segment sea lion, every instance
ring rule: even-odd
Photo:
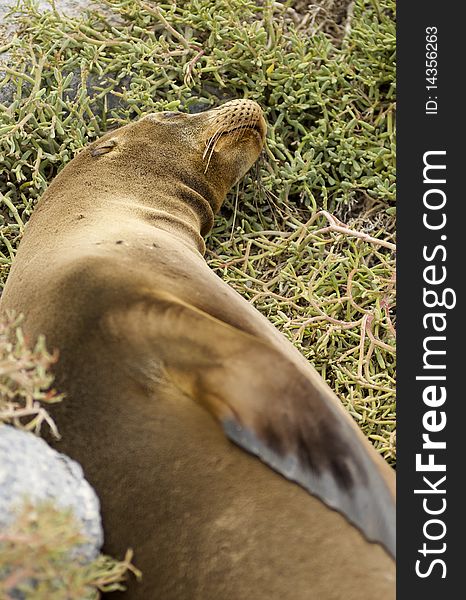
[[[337,398],[303,356],[258,312],[209,269],[203,258],[205,236],[228,190],[254,164],[263,146],[267,128],[260,107],[252,101],[238,100],[199,114],[168,112],[152,114],[108,134],[85,149],[64,168],[44,194],[28,224],[2,298],[2,307],[25,313],[24,329],[31,339],[45,333],[49,347],[61,352],[56,368],[56,385],[68,398],[52,410],[63,440],[55,445],[80,463],[101,499],[107,552],[120,556],[129,545],[135,550],[135,564],[144,572],[141,583],[131,582],[124,598],[178,600],[279,600],[394,599],[394,476],[338,402]]]

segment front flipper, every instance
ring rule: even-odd
[[[151,370],[151,363],[156,361],[161,364],[165,375],[183,392],[207,408],[223,426],[227,436],[242,448],[255,455],[279,473],[303,487],[330,507],[340,512],[365,535],[368,540],[380,543],[395,557],[395,502],[381,474],[370,455],[372,450],[360,440],[348,417],[334,405],[331,391],[321,384],[312,370],[305,374],[277,349],[263,340],[223,322],[170,295],[151,294],[140,301],[106,316],[105,329],[133,348],[141,369]]]

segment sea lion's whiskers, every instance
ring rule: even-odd
[[[204,160],[211,146],[213,138],[211,137],[212,138],[208,138],[205,143],[205,149],[203,153],[202,159]]]
[[[217,143],[220,138],[223,134],[228,132],[228,126],[223,123],[219,123],[218,127],[214,133],[208,139],[206,143],[206,147],[203,154],[203,159],[205,159],[208,153],[209,156],[206,167],[204,173],[206,173],[210,164],[211,159]]]
[[[204,172],[204,174],[208,172],[207,171],[209,167],[213,153],[215,146],[213,146],[210,152],[207,162]]]
[[[244,132],[245,127],[244,125],[240,125],[235,131],[234,138],[235,141],[239,141],[241,138],[243,130]]]
[[[216,146],[215,145],[222,132],[222,130],[221,125],[220,125],[213,135],[208,138],[206,142],[206,148],[203,154],[203,158],[204,160],[211,146],[212,145]]]
[[[209,152],[209,158],[208,156],[207,164],[205,168],[204,173],[206,173],[209,167],[211,159],[217,143],[221,136],[224,131],[221,124],[219,126],[212,136],[209,137],[206,143],[206,147],[203,154],[203,161]]]
[[[234,140],[237,141],[240,139],[242,132],[242,131],[244,128],[245,124],[243,120],[242,119],[239,126],[235,128]],[[239,119],[235,119],[235,124],[237,124],[238,120]]]
[[[223,132],[224,131],[218,130],[211,140],[210,145],[211,143],[210,153],[208,159],[207,164],[205,168],[204,173],[206,173],[209,167],[213,153],[215,149],[217,143],[221,136]],[[205,158],[205,156],[208,150],[208,148],[207,148],[204,154],[203,158]]]
[[[247,121],[242,123],[237,130],[235,137],[235,141],[241,139],[243,132],[247,130],[252,128],[254,123],[254,120],[252,116],[249,116],[248,120]]]
[[[213,124],[217,123],[219,121],[218,116],[219,115],[209,115],[207,118],[207,122]]]
[[[253,114],[249,115],[249,118],[246,124],[245,125],[245,129],[253,129],[255,124],[257,120]]]

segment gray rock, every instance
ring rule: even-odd
[[[15,508],[19,507],[25,496],[34,502],[50,500],[54,502],[58,508],[70,508],[81,525],[83,533],[90,542],[76,548],[76,557],[86,562],[96,557],[103,543],[103,532],[101,522],[99,501],[93,489],[84,478],[82,469],[78,463],[52,449],[46,442],[33,434],[5,425],[0,425],[0,531],[6,530],[15,517]]]
[[[71,17],[78,16],[84,10],[88,8],[93,4],[92,0],[55,0],[55,5],[58,11],[59,12]],[[0,0],[0,23],[2,23],[7,12],[16,4],[15,0]],[[38,7],[39,11],[51,10],[51,4],[46,0],[38,0]]]
[[[101,2],[92,0],[55,0],[55,6],[58,12],[69,17],[78,17],[87,9],[98,8],[99,12],[105,15],[112,24],[116,25],[120,22],[113,12]],[[15,30],[15,25],[12,19],[7,19],[6,15],[16,3],[16,0],[0,0],[0,46],[7,43],[13,37]],[[11,81],[0,89],[0,103],[7,106],[11,103],[16,87],[14,82]],[[0,53],[0,80],[4,74],[1,69],[2,64],[6,65],[11,61],[9,52]],[[52,9],[48,0],[38,0],[37,4],[39,12],[44,12]],[[76,72],[76,87],[80,79],[80,75]]]

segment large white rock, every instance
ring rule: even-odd
[[[26,495],[33,503],[47,500],[52,501],[59,508],[70,508],[81,525],[83,533],[90,542],[77,548],[77,556],[84,561],[91,560],[97,556],[103,543],[103,531],[101,523],[99,501],[93,489],[84,478],[81,466],[66,456],[55,451],[43,440],[32,434],[0,423],[0,531],[5,531],[15,517],[15,508],[21,505]]]

